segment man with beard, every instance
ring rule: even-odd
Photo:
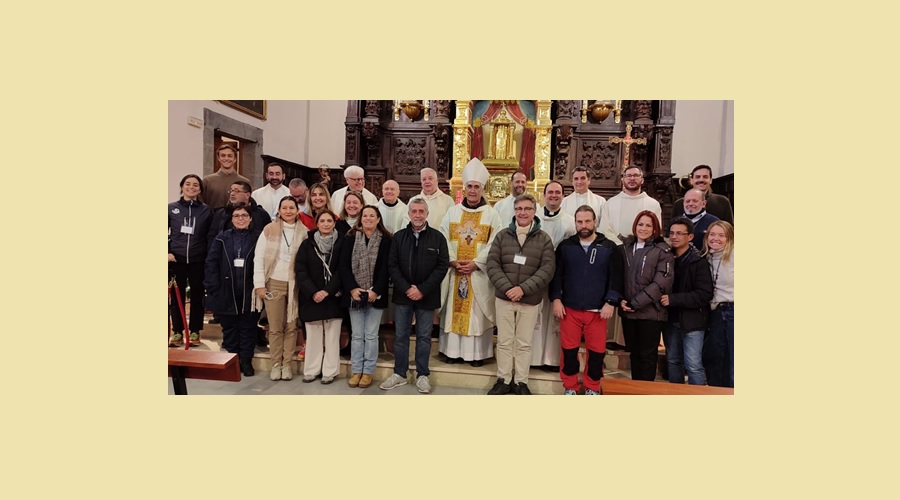
[[[265,172],[266,180],[268,184],[252,192],[253,197],[270,215],[270,222],[276,218],[280,201],[283,197],[291,195],[289,188],[283,185],[284,175],[283,167],[275,162],[267,166]]]
[[[236,181],[231,186],[229,193],[229,203],[222,209],[216,210],[212,222],[208,236],[208,244],[211,245],[217,236],[224,231],[233,228],[232,218],[228,213],[228,208],[236,206],[240,204],[246,205],[246,211],[252,216],[250,224],[249,230],[261,232],[266,225],[271,222],[271,217],[265,209],[258,205],[251,195],[251,188],[250,184],[244,181]]]
[[[711,185],[712,179],[712,171],[710,166],[706,165],[699,165],[693,169],[690,177],[690,181],[692,188],[700,190],[704,195],[706,200],[706,211],[722,220],[734,225],[733,207],[727,197],[713,193]],[[684,199],[682,198],[675,201],[673,207],[671,220],[685,214]]]
[[[541,306],[539,318],[535,325],[531,344],[532,348],[531,366],[537,366],[546,371],[558,373],[560,359],[559,320],[554,317],[548,296],[545,292]],[[560,242],[576,233],[574,217],[562,210],[561,205],[563,198],[563,187],[558,181],[551,181],[545,186],[544,193],[545,207],[539,212],[541,221],[541,229],[549,235],[555,251]]]
[[[605,343],[607,327],[606,323],[612,316],[616,306],[622,297],[620,292],[623,288],[624,270],[621,252],[617,251],[617,246],[596,230],[596,216],[590,206],[581,206],[575,213],[576,234],[560,243],[556,251],[556,271],[549,290],[549,297],[553,304],[553,313],[560,321],[562,349],[560,375],[566,395],[576,395],[580,388],[578,381],[579,363],[578,352],[583,334],[587,353],[583,377],[584,395],[602,395],[600,384],[606,348]]]
[[[685,193],[684,199],[684,208],[685,212],[683,216],[688,219],[693,223],[693,230],[694,238],[690,241],[690,245],[702,252],[703,250],[703,242],[705,238],[705,234],[710,224],[721,219],[709,213],[706,210],[707,201],[702,191],[692,188]]]
[[[445,355],[449,363],[468,361],[475,367],[483,366],[483,360],[493,356],[493,337],[492,332],[495,322],[494,290],[486,273],[488,253],[495,236],[504,226],[495,210],[487,203],[483,196],[484,187],[489,178],[489,172],[479,159],[473,158],[461,172],[466,195],[460,204],[452,206],[446,213],[439,229],[447,240],[450,264],[449,272],[442,288],[443,303],[439,351]]]
[[[590,191],[590,176],[586,167],[582,166],[578,166],[573,171],[572,178],[574,191],[563,200],[562,209],[566,212],[574,216],[577,209],[584,205],[590,206],[594,211],[595,215],[599,216],[602,207],[606,200],[601,196],[597,195]]]
[[[623,189],[620,193],[613,197],[605,204],[600,212],[600,218],[597,230],[616,244],[622,244],[624,237],[631,235],[631,231],[635,218],[640,211],[648,210],[654,212],[661,222],[661,208],[659,202],[640,190],[644,182],[641,167],[630,166],[623,172],[621,181]]]
[[[500,216],[503,223],[508,224],[512,221],[514,214],[514,202],[517,197],[525,193],[527,185],[527,175],[521,171],[517,171],[510,177],[510,195],[494,204],[494,208]],[[538,203],[536,215],[539,215],[542,211],[542,207]]]
[[[216,155],[216,159],[219,163],[219,170],[204,177],[203,182],[204,188],[200,198],[213,210],[217,210],[226,206],[229,200],[229,189],[233,182],[240,181],[250,183],[249,179],[237,173],[235,169],[237,158],[237,150],[231,145],[226,143],[217,148]]]
[[[288,186],[290,194],[295,200],[302,212],[305,208],[308,189],[306,182],[303,179],[295,178],[290,181]]]

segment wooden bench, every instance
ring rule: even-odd
[[[627,379],[613,379],[604,377],[601,381],[601,385],[604,395],[734,395],[734,388],[729,388],[681,384],[675,384],[667,382],[660,382],[638,381]]]
[[[224,352],[217,352],[194,350],[168,349],[168,372],[173,381],[174,390],[176,395],[187,395],[186,379],[191,378],[197,379],[229,381],[237,382],[241,380],[241,376],[237,354]]]

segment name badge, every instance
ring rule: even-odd
[[[236,258],[235,260],[234,258],[234,267],[239,268],[245,267],[244,266],[244,259],[240,258]]]
[[[514,257],[514,262],[515,264],[524,265],[526,262],[526,258],[524,255],[520,254],[516,254]]]
[[[182,226],[180,230],[181,233],[186,234],[193,234],[194,230],[195,229],[191,226]]]

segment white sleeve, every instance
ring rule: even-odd
[[[255,249],[253,265],[254,266],[253,281],[254,289],[259,288],[265,288],[265,281],[264,258],[267,245],[267,240],[264,234],[260,234]]]

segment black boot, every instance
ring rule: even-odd
[[[240,359],[240,367],[241,371],[244,376],[255,376],[255,371],[252,365],[252,360],[244,358],[245,359]]]

